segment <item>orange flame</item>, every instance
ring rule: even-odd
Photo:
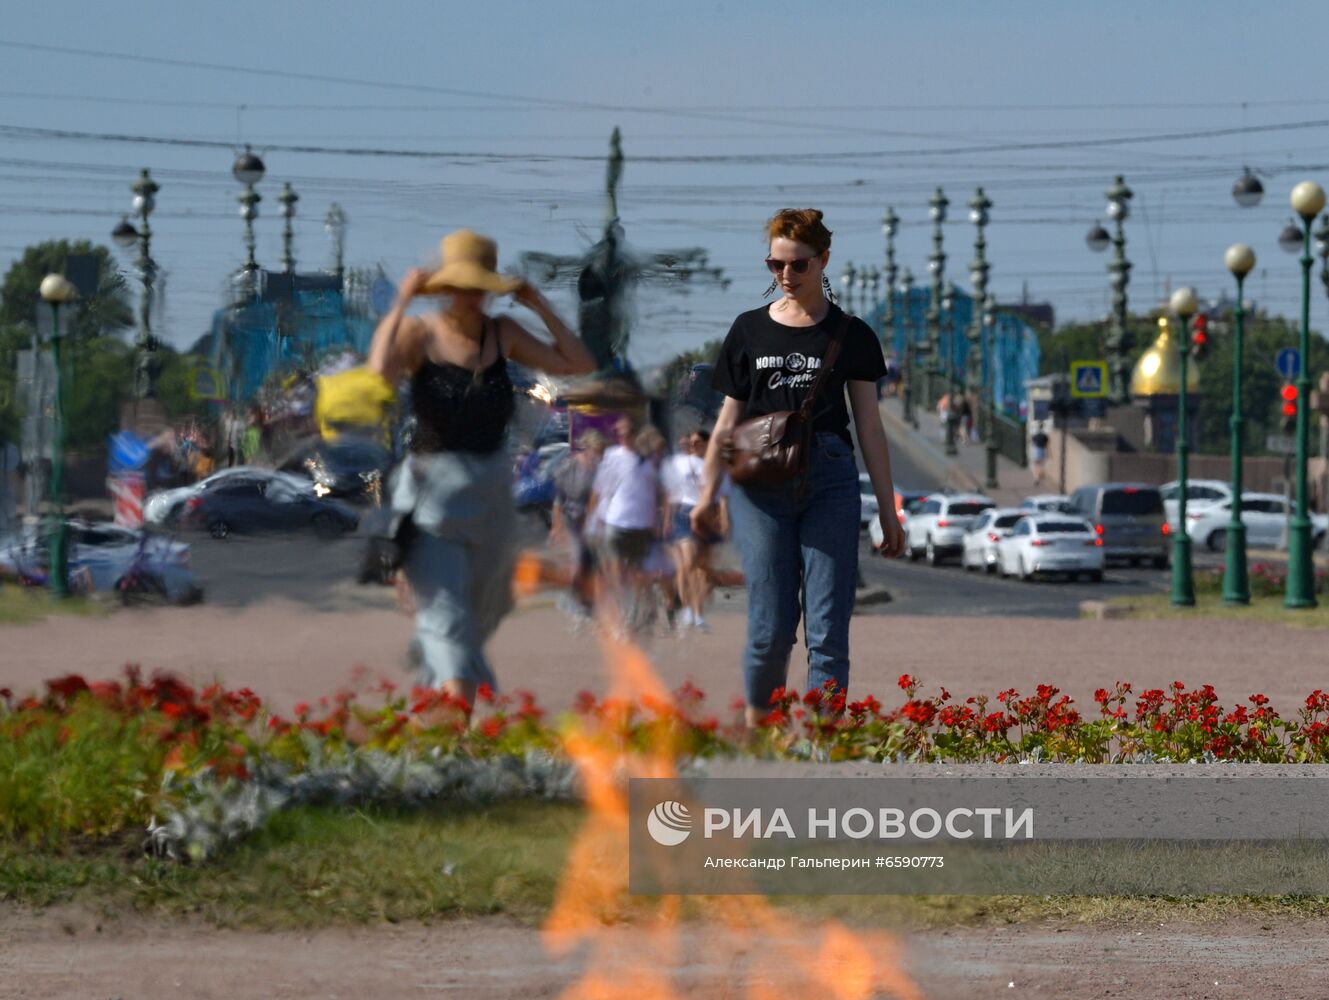
[[[543,927],[544,946],[552,955],[565,956],[579,947],[586,949],[584,975],[561,994],[563,1000],[681,1000],[701,989],[721,989],[724,995],[759,1000],[802,1000],[807,997],[860,1000],[885,994],[904,1000],[921,1000],[923,994],[899,968],[897,943],[890,934],[857,933],[834,921],[814,929],[781,914],[760,896],[694,897],[700,918],[692,924],[682,921],[682,898],[675,896],[635,902],[632,931],[617,931],[628,887],[628,777],[675,778],[679,746],[666,726],[654,746],[634,752],[618,744],[608,726],[588,717],[564,738],[564,748],[579,768],[589,815],[574,844],[553,907]],[[605,657],[611,673],[605,716],[638,703],[673,710],[675,702],[639,648],[606,640]]]

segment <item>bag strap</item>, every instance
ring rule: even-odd
[[[811,390],[799,407],[800,418],[806,423],[811,417],[813,407],[822,389],[828,375],[838,359],[842,347],[843,335],[848,325],[849,315],[842,311],[840,322],[831,336],[831,344],[824,361],[820,368]]]

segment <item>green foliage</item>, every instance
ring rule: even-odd
[[[69,255],[92,254],[97,260],[98,288],[96,294],[81,300],[73,306],[75,313],[70,326],[71,338],[83,340],[113,334],[132,326],[134,319],[129,288],[107,248],[84,240],[59,240],[40,243],[26,248],[21,258],[10,267],[0,288],[0,327],[11,328],[33,323],[38,302],[40,281],[49,273],[64,273]]]
[[[713,364],[718,356],[723,343],[720,338],[705,342],[698,348],[682,352],[665,364],[662,374],[662,387],[666,395],[672,395],[680,382],[695,364]]]

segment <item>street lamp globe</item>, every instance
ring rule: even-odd
[[[1313,219],[1325,207],[1326,197],[1323,187],[1311,181],[1303,181],[1295,186],[1291,193],[1290,202],[1295,212],[1305,220]]]
[[[947,212],[946,212],[949,201],[945,196],[942,188],[938,187],[933,196],[929,201],[929,215],[931,220],[937,223],[942,223],[946,221]]]
[[[887,237],[892,237],[897,233],[899,219],[892,209],[888,209],[882,220],[882,232]]]
[[[907,298],[913,288],[914,280],[912,273],[909,269],[905,269],[898,283],[898,289],[901,294]]]
[[[1240,207],[1255,207],[1262,201],[1264,189],[1262,184],[1249,168],[1243,168],[1243,175],[1234,184],[1232,190],[1233,198]]]
[[[1111,239],[1109,232],[1099,223],[1095,223],[1086,235],[1086,242],[1089,248],[1095,252],[1102,252],[1110,245]]]
[[[1224,256],[1224,262],[1229,271],[1236,277],[1241,278],[1247,275],[1254,268],[1256,261],[1256,256],[1252,248],[1247,245],[1239,243],[1228,248]]]
[[[1281,231],[1278,237],[1278,243],[1281,249],[1290,254],[1298,253],[1302,248],[1303,242],[1303,235],[1301,229],[1293,222],[1289,222]]]
[[[1194,289],[1187,286],[1176,288],[1170,298],[1169,305],[1172,312],[1179,317],[1188,318],[1194,315],[1198,308],[1198,302]]]
[[[39,287],[39,294],[44,301],[53,305],[63,304],[74,300],[79,296],[76,287],[63,275],[56,273],[51,273],[44,277]]]
[[[139,233],[126,216],[113,229],[111,233],[112,240],[119,246],[123,248],[132,247],[139,238]]]
[[[260,183],[267,169],[260,157],[253,153],[251,147],[246,145],[244,152],[239,155],[234,162],[232,170],[233,175],[238,182],[247,186]]]

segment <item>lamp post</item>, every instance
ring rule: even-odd
[[[947,410],[945,452],[948,456],[958,454],[957,437],[960,432],[960,418],[957,391],[960,386],[957,377],[955,358],[955,340],[956,334],[954,318],[955,286],[948,280],[943,286],[941,303],[944,320],[945,346],[946,355],[944,365],[946,390],[950,400]]]
[[[1310,344],[1310,276],[1312,261],[1310,244],[1312,222],[1324,207],[1326,199],[1324,190],[1315,182],[1305,181],[1295,186],[1290,199],[1292,207],[1303,222],[1302,256],[1302,307],[1300,341],[1301,363],[1297,379],[1296,452],[1296,508],[1288,533],[1288,572],[1286,584],[1285,606],[1289,608],[1308,608],[1316,606],[1311,526],[1308,515],[1307,470],[1308,453],[1310,377],[1309,372]]]
[[[335,202],[330,206],[325,218],[325,227],[333,242],[334,260],[334,271],[339,278],[344,274],[344,242],[346,223],[346,217],[345,213],[339,204]]]
[[[51,469],[47,518],[47,533],[49,558],[48,573],[48,585],[51,597],[62,598],[68,595],[67,535],[64,514],[64,429],[60,348],[59,306],[76,300],[78,293],[73,284],[62,275],[52,273],[44,277],[39,288],[40,295],[51,307],[52,322],[51,345],[54,376],[51,458]]]
[[[1232,190],[1233,197],[1237,204],[1244,208],[1257,206],[1263,198],[1264,190],[1262,183],[1252,172],[1249,167],[1244,167],[1242,176],[1234,183]]]
[[[1233,376],[1232,413],[1230,418],[1231,440],[1232,512],[1226,534],[1227,544],[1222,596],[1226,605],[1249,605],[1250,599],[1246,554],[1246,530],[1241,518],[1243,478],[1244,419],[1242,393],[1244,320],[1243,295],[1244,280],[1256,264],[1256,257],[1250,246],[1235,244],[1225,252],[1224,263],[1236,280],[1236,298],[1234,311]]]
[[[840,279],[844,292],[844,303],[843,308],[846,313],[854,314],[853,297],[853,291],[857,272],[852,262],[847,261]]]
[[[984,333],[990,327],[984,323],[989,313],[986,307],[987,289],[990,267],[985,256],[986,244],[984,230],[989,221],[989,213],[992,203],[986,196],[982,187],[978,187],[969,203],[970,219],[976,229],[973,259],[970,264],[970,276],[974,294],[973,298],[974,308],[968,333],[969,347],[967,356],[966,377],[967,390],[977,398],[984,388],[984,359],[987,353],[983,343]],[[991,426],[995,422],[990,392],[988,398],[989,413],[984,425],[986,450],[986,488],[998,487],[995,442]]]
[[[899,280],[904,338],[903,367],[903,417],[916,430],[919,425],[914,406],[915,344],[915,336],[912,321],[911,296],[914,280],[911,269],[905,268]]]
[[[995,345],[996,301],[994,296],[985,293],[982,298],[982,315],[981,320],[984,343],[984,355],[987,360],[984,384],[988,418],[985,425],[986,476],[985,487],[991,489],[999,487],[997,471],[998,441],[995,402]]]
[[[931,369],[929,375],[940,370],[941,302],[946,257],[943,251],[943,228],[948,202],[940,186],[929,200],[929,215],[933,223],[933,251],[927,260],[931,283],[931,290],[928,309],[926,314],[927,348]],[[933,379],[928,377],[929,390],[925,395],[925,405],[930,408],[937,403],[932,391]],[[948,453],[953,453],[953,442],[950,435],[950,425],[948,420],[946,433]]]
[[[1188,396],[1189,322],[1199,306],[1194,292],[1190,287],[1180,287],[1170,297],[1170,308],[1180,321],[1180,330],[1176,342],[1180,369],[1178,395],[1177,440],[1176,445],[1178,474],[1178,526],[1173,537],[1171,604],[1175,606],[1193,606],[1195,602],[1191,553],[1191,540],[1186,529],[1186,514],[1188,483]],[[1239,496],[1233,502],[1239,506]]]
[[[893,348],[895,340],[894,335],[894,297],[898,273],[895,257],[894,238],[898,229],[899,220],[892,208],[888,207],[882,219],[882,231],[885,238],[885,265],[883,274],[885,289],[884,311],[882,325],[882,339]]]
[[[136,400],[154,397],[159,366],[156,356],[158,342],[151,331],[151,317],[156,267],[150,253],[151,231],[149,217],[155,206],[155,195],[160,189],[147,169],[143,169],[139,178],[130,188],[134,192],[133,211],[140,223],[136,228],[126,217],[112,230],[111,237],[116,244],[126,249],[138,245],[138,257],[135,263],[143,285],[134,374],[134,393]]]
[[[1105,194],[1108,199],[1107,216],[1116,226],[1112,236],[1098,223],[1087,234],[1086,241],[1091,251],[1102,252],[1110,243],[1114,248],[1114,255],[1108,266],[1112,291],[1112,318],[1105,344],[1108,356],[1111,401],[1120,404],[1128,400],[1128,369],[1127,356],[1132,345],[1132,340],[1127,330],[1128,308],[1127,288],[1131,265],[1125,255],[1124,221],[1129,215],[1129,202],[1134,194],[1119,174]]]
[[[874,312],[879,302],[879,291],[881,280],[881,272],[874,264],[867,269],[868,280],[867,278],[869,309],[869,313]]]
[[[233,163],[232,172],[236,180],[244,186],[244,190],[237,196],[241,217],[245,223],[245,241],[247,254],[244,269],[251,293],[255,291],[258,268],[253,224],[258,215],[258,205],[262,199],[254,188],[262,179],[266,171],[264,163],[248,145]]]
[[[293,234],[292,221],[296,213],[296,207],[299,197],[287,181],[283,187],[277,199],[281,206],[280,213],[284,221],[283,238],[283,256],[282,260],[284,271],[289,274],[293,273],[295,269],[295,259],[293,253]]]
[[[857,275],[858,299],[858,313],[861,315],[869,314],[871,310],[871,303],[868,297],[869,283],[869,269],[865,267],[858,270]]]

